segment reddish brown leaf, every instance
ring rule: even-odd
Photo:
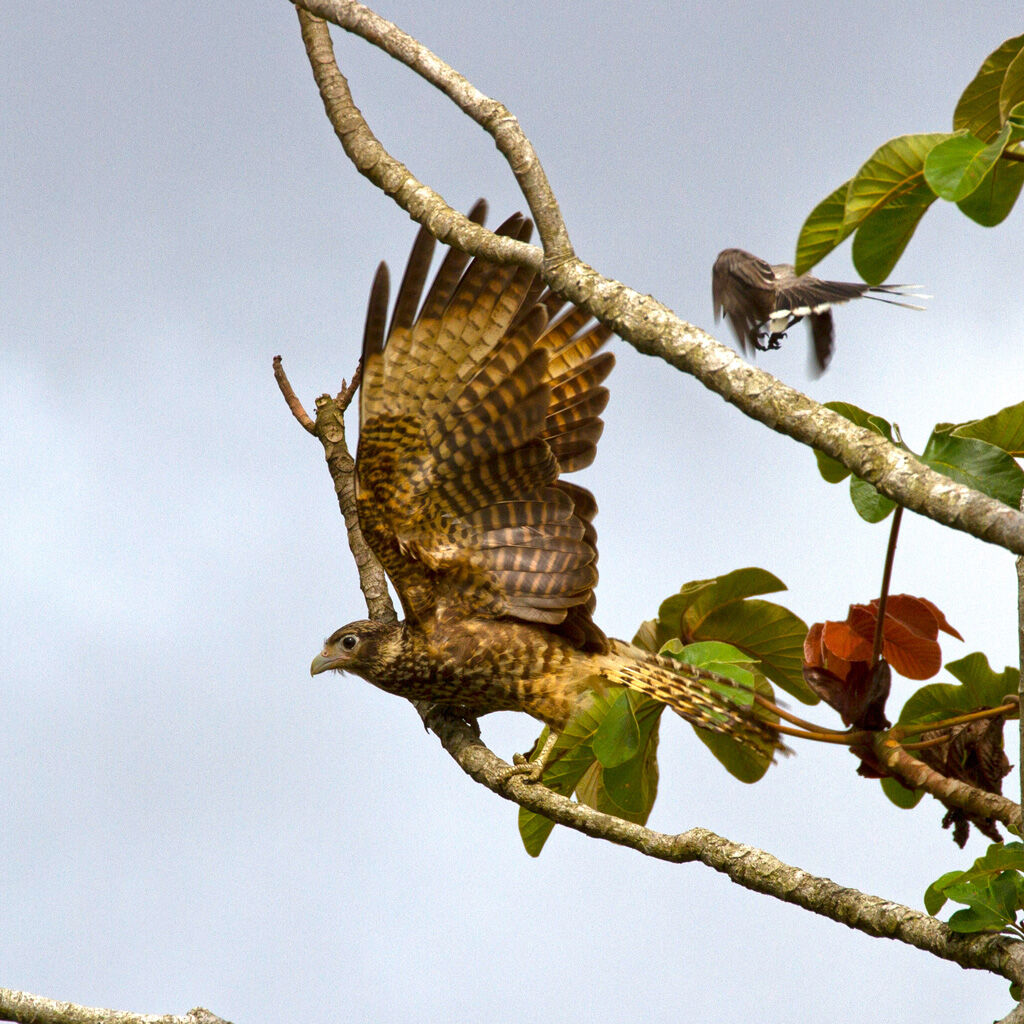
[[[891,629],[888,616],[884,632],[883,652],[884,656],[898,673],[910,679],[921,680],[929,678],[937,673],[942,665],[941,650],[937,641],[914,634],[899,622]]]
[[[854,628],[849,621],[845,622],[826,621],[822,633],[822,646],[828,653],[846,661],[866,661],[870,659],[872,651],[871,641]]]
[[[953,627],[948,622],[940,609],[927,599],[923,598],[917,598],[929,608],[935,617],[939,629],[956,638],[963,641],[962,635]]]
[[[889,723],[883,713],[890,689],[891,675],[888,666],[881,660],[872,672],[866,661],[857,661],[848,665],[848,670],[843,676],[820,667],[804,667],[804,680],[824,700],[839,713],[846,725],[861,729],[876,730],[887,728]]]
[[[909,595],[902,594],[889,596],[886,608],[886,619],[891,618],[900,622],[907,628],[921,636],[934,640],[938,634],[938,619],[929,606],[920,599]],[[877,600],[874,604],[877,613]]]
[[[809,629],[804,642],[804,661],[807,666],[821,666],[823,662],[821,647],[821,639],[823,628],[823,623],[813,623]]]

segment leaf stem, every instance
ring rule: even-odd
[[[902,505],[897,505],[894,511],[885,560],[872,653],[871,665],[872,671],[876,667],[882,654],[884,621],[895,554],[903,509]]]

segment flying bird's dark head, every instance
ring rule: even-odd
[[[393,663],[400,655],[403,629],[400,623],[388,623],[365,620],[357,620],[337,630],[326,640],[322,651],[312,662],[310,672],[314,675],[331,670],[351,672],[371,681],[384,674],[388,665]]]

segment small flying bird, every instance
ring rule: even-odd
[[[821,280],[809,274],[797,276],[791,264],[774,265],[741,249],[731,248],[721,251],[714,264],[712,278],[714,314],[716,324],[724,311],[744,353],[750,348],[761,351],[776,349],[790,327],[805,317],[809,319],[813,347],[812,368],[818,376],[827,366],[834,350],[834,331],[831,306],[856,298],[865,297],[917,310],[925,307],[884,297],[893,294],[922,299],[931,297],[913,294],[918,285],[872,285]]]
[[[386,335],[388,272],[381,263],[372,286],[363,345],[356,479],[357,512],[362,533],[393,583],[405,615],[404,622],[354,621],[332,633],[310,667],[313,675],[330,670],[348,671],[391,693],[440,705],[470,720],[497,710],[524,711],[552,728],[550,744],[527,772],[537,778],[553,741],[594,690],[609,684],[631,688],[661,701],[696,726],[726,735],[770,760],[780,747],[776,724],[760,714],[748,690],[729,680],[607,637],[592,620],[597,559],[594,497],[562,476],[590,464],[596,454],[613,355],[600,351],[612,331],[548,291],[532,272],[448,251],[424,300],[421,296],[435,242],[423,229],[415,241]],[[497,233],[526,241],[532,224],[517,213]],[[469,216],[481,224],[486,207],[481,200]]]

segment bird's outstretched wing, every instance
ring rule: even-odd
[[[775,272],[768,262],[741,249],[730,248],[722,251],[713,265],[712,282],[715,323],[725,314],[743,351],[748,352],[753,348],[758,328],[771,314],[774,302]]]
[[[415,241],[385,339],[388,286],[386,267],[379,268],[371,294],[364,340],[356,482],[358,514],[363,533],[394,584],[407,618],[429,631],[435,622],[473,616],[508,617],[550,625],[582,647],[603,650],[606,640],[591,620],[596,570],[595,502],[588,491],[559,479],[560,474],[586,466],[593,460],[608,394],[602,383],[615,360],[599,350],[612,332],[545,291],[530,271],[448,252],[421,305],[420,298],[435,243],[422,229]],[[533,225],[516,214],[497,233],[527,240]],[[481,223],[486,209],[481,201],[469,216]]]

